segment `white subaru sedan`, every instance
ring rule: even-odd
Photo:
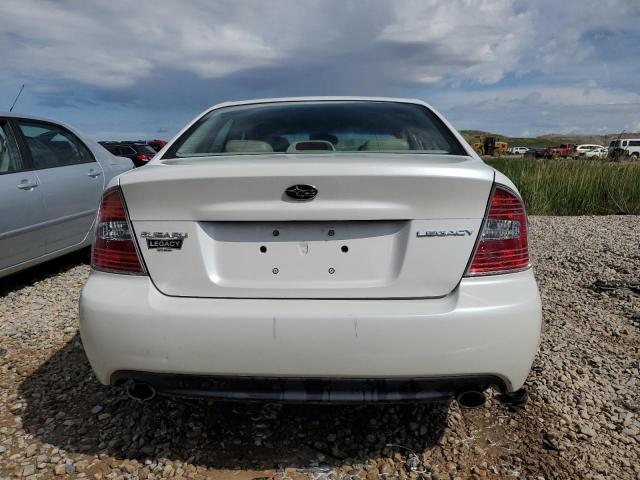
[[[418,100],[348,97],[316,97],[244,101],[216,105],[192,121],[146,167],[119,176],[102,197],[89,277],[80,301],[81,335],[86,353],[99,381],[105,384],[127,383],[131,395],[142,400],[157,393],[229,399],[330,402],[394,401],[440,399],[493,386],[506,393],[522,388],[538,347],[542,308],[529,256],[527,219],[521,198],[511,180],[483,163],[456,130],[435,110]]]

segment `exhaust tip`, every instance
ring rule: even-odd
[[[461,408],[469,409],[473,408],[477,408],[482,406],[486,403],[486,398],[483,392],[479,391],[467,391],[459,394],[456,398],[457,402]]]
[[[128,385],[126,389],[127,395],[131,398],[140,402],[145,402],[150,400],[155,397],[156,393],[155,388],[148,384],[140,382],[133,382]]]

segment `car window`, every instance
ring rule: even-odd
[[[73,134],[54,125],[28,121],[19,121],[18,123],[31,154],[34,168],[39,169],[52,168],[94,161],[93,157],[86,147]]]
[[[156,151],[148,145],[135,145],[134,148],[137,152],[137,153],[150,155],[153,156],[156,154]]]
[[[629,141],[629,146],[640,146],[640,141]]]
[[[112,154],[117,155],[119,151],[119,147],[113,145],[105,144],[101,144],[102,147]]]
[[[76,140],[76,144],[79,149],[83,159],[83,163],[87,163],[96,161],[93,155],[90,151],[88,147],[76,136],[72,136]]]
[[[136,152],[132,147],[128,146],[121,146],[121,154],[123,155],[127,155],[136,154]]]
[[[14,137],[10,132],[8,124],[4,123],[5,124],[0,123],[0,174],[22,171],[25,167]]]
[[[338,154],[350,152],[372,153],[381,152],[466,155],[465,151],[453,134],[435,114],[424,106],[407,103],[363,101],[301,102],[271,103],[227,107],[214,110],[205,115],[177,140],[167,153],[164,158],[249,154],[273,154],[326,151]]]

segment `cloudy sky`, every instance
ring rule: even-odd
[[[298,95],[371,95],[411,97],[426,100],[445,114],[460,129],[480,129],[525,136],[551,132],[600,133],[640,129],[640,0],[441,0],[194,0],[190,1],[118,0],[69,1],[1,0],[0,5],[0,110],[7,110],[22,83],[27,85],[15,111],[46,116],[70,123],[98,139],[141,138],[169,138],[190,119],[212,104],[225,100]]]

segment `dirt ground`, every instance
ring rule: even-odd
[[[69,256],[0,281],[0,478],[211,478],[256,479],[260,478],[367,479],[419,478],[423,479],[470,478],[593,478],[640,479],[640,245],[640,217],[618,216],[610,217],[532,217],[531,222],[532,252],[545,312],[541,347],[526,386],[531,398],[524,409],[512,410],[491,392],[486,407],[462,411],[456,403],[338,406],[222,403],[161,398],[143,405],[130,400],[120,388],[104,387],[95,380],[78,338],[77,300],[89,269],[80,254]]]

